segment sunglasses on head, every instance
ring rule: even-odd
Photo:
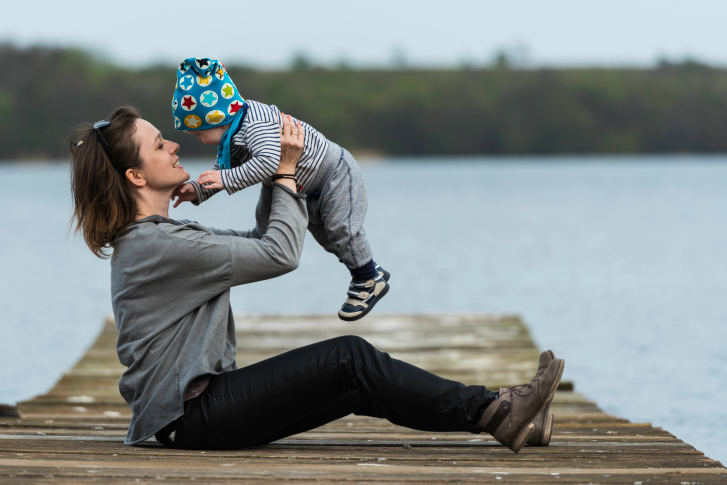
[[[102,120],[93,124],[93,128],[107,155],[109,155],[109,145],[101,134],[100,129],[109,125],[111,121],[107,120]]]
[[[116,171],[122,174],[124,173],[115,165],[111,159],[109,152],[109,146],[101,133],[100,129],[110,125],[111,122],[108,120],[102,120],[93,124],[93,128],[109,160]]]
[[[113,162],[109,154],[109,146],[100,131],[100,129],[110,125],[111,122],[108,120],[102,120],[93,124],[93,128],[109,160],[116,171],[123,175],[124,172],[117,167]],[[72,146],[77,147],[81,145],[83,141],[72,143]]]

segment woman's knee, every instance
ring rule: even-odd
[[[368,353],[375,352],[376,349],[368,341],[361,337],[353,335],[346,335],[334,339],[336,347],[343,351],[348,356],[356,360],[360,357]]]

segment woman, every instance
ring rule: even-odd
[[[72,154],[72,185],[76,229],[81,231],[89,248],[99,257],[108,257],[107,250],[112,250],[112,305],[119,333],[117,349],[120,362],[128,367],[120,381],[120,391],[133,413],[125,444],[134,445],[154,435],[167,446],[185,449],[235,449],[265,444],[319,426],[352,413],[388,419],[393,423],[425,431],[486,431],[517,452],[533,433],[535,443],[546,444],[551,434],[546,412],[563,371],[563,362],[545,351],[538,374],[528,384],[494,392],[482,386],[468,386],[441,378],[380,352],[360,337],[340,337],[299,348],[239,370],[235,364],[236,345],[233,315],[229,301],[230,287],[280,276],[297,268],[307,227],[305,195],[297,194],[293,173],[303,148],[303,132],[283,116],[281,131],[281,159],[273,182],[263,185],[256,211],[256,227],[250,231],[212,229],[193,222],[169,220],[168,209],[176,189],[190,177],[179,163],[178,144],[163,139],[160,132],[130,107],[120,107],[104,121],[77,129]]]

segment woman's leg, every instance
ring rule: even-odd
[[[477,421],[496,394],[481,386],[468,386],[442,378],[389,356],[359,337],[346,336],[324,341],[291,351],[247,367],[215,376],[203,395],[187,403],[183,420],[177,430],[176,445],[185,448],[208,448],[235,449],[263,444],[314,428],[352,413],[388,419],[396,424],[427,431],[476,431]]]

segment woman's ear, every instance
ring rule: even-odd
[[[133,168],[126,170],[125,174],[126,178],[136,187],[144,187],[146,184],[146,180],[140,170]]]

